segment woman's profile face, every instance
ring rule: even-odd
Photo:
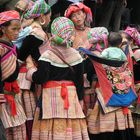
[[[78,11],[73,13],[72,12],[71,19],[75,25],[76,26],[80,26],[78,27],[83,26],[84,26],[85,22],[86,14],[81,10]]]
[[[18,37],[21,27],[20,21],[18,20],[12,20],[11,22],[10,20],[10,25],[5,27],[3,27],[2,32],[3,30],[3,35],[6,39],[7,37],[7,40],[12,41],[16,40]]]
[[[44,15],[45,25],[44,23],[43,27],[47,27],[51,20],[51,12],[46,15]]]

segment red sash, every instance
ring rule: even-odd
[[[4,82],[4,90],[10,93],[11,92],[17,93],[17,95],[20,91],[20,89],[16,80],[12,82]],[[6,94],[4,95],[7,101],[10,106],[11,110],[11,115],[14,116],[17,114],[16,108],[16,104],[14,98],[14,96],[9,94]]]
[[[50,81],[48,82],[44,84],[43,83],[43,88],[48,88],[57,87],[61,86],[61,97],[63,98],[64,102],[64,109],[68,109],[69,107],[68,92],[67,86],[74,86],[74,83],[70,81]]]

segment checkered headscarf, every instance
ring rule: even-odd
[[[88,33],[88,39],[91,45],[92,44],[96,44],[96,48],[94,48],[100,51],[104,50],[103,49],[108,47],[108,44],[107,37],[109,34],[108,30],[106,29],[108,28],[102,27],[94,27],[96,28],[92,28]],[[104,44],[104,46],[103,46],[99,43],[103,42]]]
[[[31,9],[30,9],[24,14],[24,18],[29,19],[38,17],[42,14],[45,14],[52,9],[50,7],[45,1],[46,0],[37,0],[34,4]]]
[[[53,37],[53,41],[57,44],[60,44],[67,43],[67,42],[71,37],[74,31],[74,26],[73,22],[69,19],[65,17],[59,17],[57,18],[52,22],[51,27],[51,32]]]

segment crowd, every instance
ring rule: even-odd
[[[17,0],[13,8],[2,7],[0,14],[0,105],[0,140],[106,140],[140,140],[140,78],[139,74],[140,68],[140,35],[138,26],[130,26],[129,13],[126,8],[127,0],[97,0],[93,1],[85,0],[86,1],[72,0],[66,1],[60,0],[56,1],[34,0]],[[121,21],[124,14],[124,22]]]

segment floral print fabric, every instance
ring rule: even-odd
[[[107,66],[105,67],[106,71],[107,77],[110,82],[112,86],[113,93],[120,94],[124,94],[128,92],[132,84],[132,74],[130,70],[129,70],[127,66],[119,67],[111,67]]]

